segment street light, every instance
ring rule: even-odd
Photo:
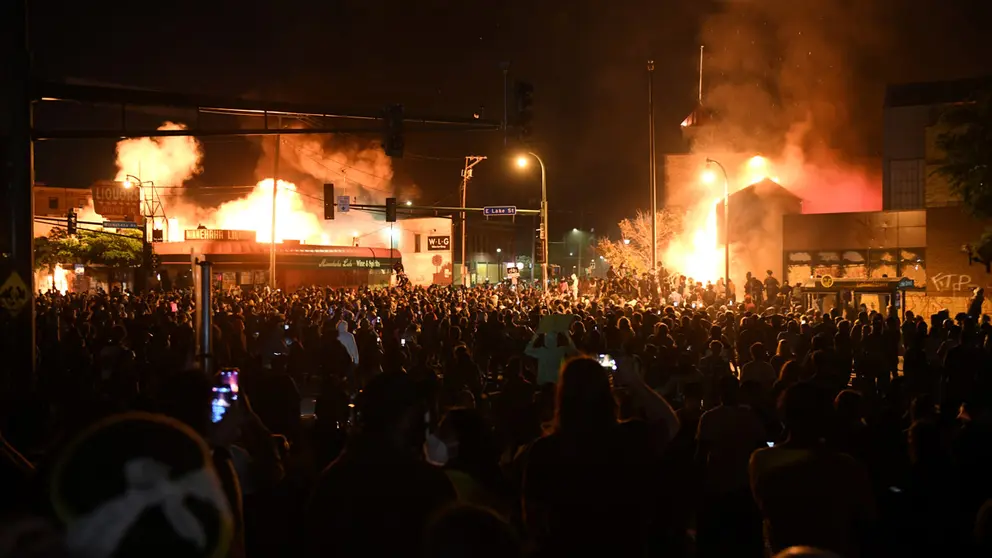
[[[706,164],[716,166],[722,173],[724,180],[724,233],[725,255],[725,294],[728,300],[730,299],[730,263],[729,240],[729,179],[726,171],[722,164],[715,160],[707,158]],[[707,172],[713,173],[708,168]],[[704,181],[706,174],[704,171]]]
[[[412,206],[413,204],[412,200],[407,200],[405,203],[406,206]]]
[[[542,274],[542,289],[546,289],[548,284],[548,267],[547,263],[548,255],[548,210],[546,180],[546,168],[542,159],[535,152],[529,152],[526,154],[537,160],[541,169],[541,189],[542,193],[541,210],[541,214],[542,224],[540,233],[542,242],[543,257],[541,266]],[[519,155],[516,160],[517,166],[521,168],[527,167],[529,162],[527,156]]]

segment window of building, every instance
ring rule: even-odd
[[[415,234],[414,237],[414,245],[415,243],[414,251],[419,254],[422,250],[421,245],[421,234]]]
[[[49,197],[48,202],[48,208],[51,210],[55,210],[59,209],[59,201],[58,197]]]
[[[786,281],[791,284],[804,283],[812,276],[812,255],[808,252],[788,252],[787,256]]]
[[[898,277],[898,255],[896,250],[884,250],[878,249],[869,251],[870,278],[878,279],[883,278],[894,278]]]
[[[889,184],[887,189],[888,197],[886,209],[918,209],[924,207],[925,185],[925,163],[923,159],[906,159],[904,160],[893,160],[889,162]]]
[[[921,248],[906,248],[899,251],[899,277],[905,277],[913,280],[916,287],[925,287],[927,283],[927,277],[925,263],[925,249]]]

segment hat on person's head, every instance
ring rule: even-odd
[[[51,483],[51,500],[57,515],[66,526],[66,548],[72,555],[87,558],[109,558],[121,556],[221,557],[226,555],[233,531],[230,507],[212,464],[206,444],[192,429],[178,421],[164,416],[144,413],[129,413],[111,417],[87,429],[68,446],[56,463]]]

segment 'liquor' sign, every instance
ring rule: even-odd
[[[104,217],[128,217],[135,218],[141,215],[141,189],[135,186],[125,188],[123,183],[117,182],[100,182],[92,186],[91,190],[94,203],[94,211]]]

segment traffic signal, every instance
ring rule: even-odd
[[[324,184],[323,200],[324,204],[324,220],[334,220],[334,204],[335,200],[334,189],[334,183]]]
[[[535,241],[534,249],[535,259],[537,264],[542,264],[546,262],[546,255],[544,249],[544,243],[539,233],[535,237],[534,243]]]
[[[384,118],[385,125],[383,136],[382,147],[388,157],[401,158],[404,150],[404,107],[400,104],[391,105],[385,109]]]
[[[158,255],[156,254],[152,254],[151,259],[151,271],[153,272],[157,272],[160,264],[160,260]]]
[[[532,132],[533,110],[533,96],[534,88],[530,83],[522,82],[517,82],[515,87],[516,117],[516,123],[520,139],[524,140],[528,139]]]
[[[386,199],[386,222],[397,222],[397,199],[392,197]]]
[[[69,209],[67,213],[67,231],[70,236],[75,236],[77,233],[78,223],[76,214],[75,209]]]

